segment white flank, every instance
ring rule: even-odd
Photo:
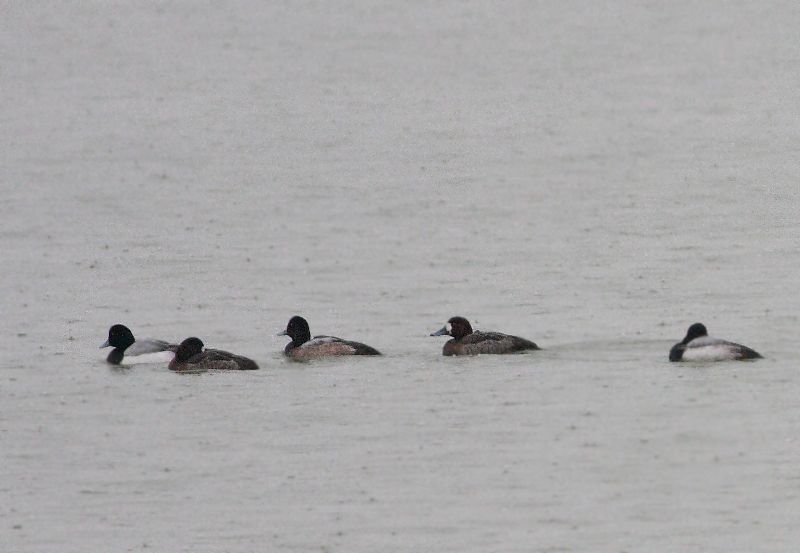
[[[708,361],[731,360],[738,359],[739,355],[730,346],[721,344],[713,345],[695,347],[689,347],[685,349],[682,358],[683,361]]]
[[[147,364],[148,363],[152,364],[157,363],[169,363],[174,357],[174,352],[168,350],[164,351],[156,352],[133,356],[124,356],[121,365]]]

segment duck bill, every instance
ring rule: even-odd
[[[436,336],[449,335],[449,333],[447,327],[445,326],[435,332],[430,334],[430,336]]]
[[[277,336],[288,336],[288,334],[286,330],[282,331],[275,335]]]
[[[110,344],[108,340],[106,340],[100,347],[99,345],[99,349],[104,349],[102,348],[110,347]]]

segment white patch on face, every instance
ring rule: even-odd
[[[450,334],[452,333],[452,327],[451,323],[447,322],[445,326],[445,329],[449,335]]]

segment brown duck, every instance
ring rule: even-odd
[[[431,336],[449,335],[453,337],[443,346],[443,355],[448,356],[457,355],[502,354],[516,353],[529,350],[536,350],[540,349],[535,343],[523,338],[496,332],[490,332],[474,331],[467,319],[460,317],[452,317],[442,329],[431,334]]]

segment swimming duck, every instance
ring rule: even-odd
[[[753,359],[762,357],[759,353],[745,346],[709,336],[706,327],[700,323],[695,323],[688,328],[687,333],[683,340],[672,347],[669,353],[669,360],[673,362],[684,361],[709,361]]]
[[[146,363],[161,363],[171,361],[174,357],[174,353],[178,346],[162,340],[148,339],[136,340],[129,328],[121,324],[116,324],[109,328],[108,338],[99,348],[114,347],[107,357],[107,362],[116,365],[126,365]]]
[[[443,346],[443,355],[447,356],[456,355],[499,354],[515,353],[530,350],[536,350],[540,349],[536,344],[523,338],[496,332],[490,332],[474,331],[467,319],[460,317],[452,317],[442,329],[431,334],[431,336],[448,335],[454,337]]]
[[[319,336],[311,337],[308,321],[299,316],[293,316],[288,322],[286,330],[277,335],[282,336],[288,336],[293,339],[285,348],[284,352],[287,357],[300,360],[330,356],[355,355],[381,355],[379,351],[365,344],[330,336]]]
[[[251,359],[222,350],[212,349],[204,349],[204,344],[199,338],[191,337],[184,340],[178,347],[174,358],[169,365],[170,370],[181,372],[196,372],[208,370],[255,370],[259,369],[258,365]]]

